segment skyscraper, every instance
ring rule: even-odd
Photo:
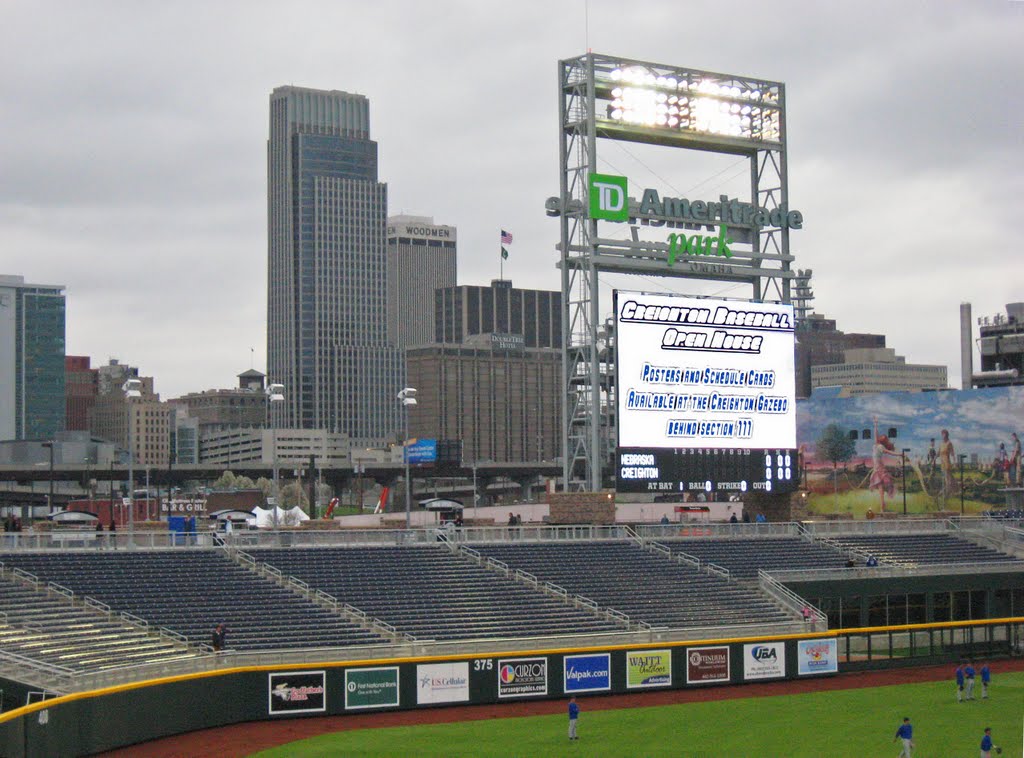
[[[443,288],[454,287],[456,283],[456,227],[444,225],[435,225],[431,217],[401,215],[388,218],[387,235],[388,293],[388,321],[390,340],[400,348],[433,343],[435,339],[435,290]]]
[[[19,439],[52,439],[57,432],[63,430],[65,422],[65,298],[63,285],[27,284],[22,276],[0,275],[0,440]]]
[[[368,100],[362,95],[287,86],[274,89],[270,97],[270,133],[268,148],[268,382],[285,385],[285,400],[275,408],[277,426],[320,429],[345,433],[357,444],[378,444],[392,438],[401,428],[400,405],[395,395],[402,386],[402,353],[389,343],[387,327],[386,185],[377,181],[377,144],[370,139]]]

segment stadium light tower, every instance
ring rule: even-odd
[[[277,383],[267,385],[265,391],[267,406],[267,422],[272,431],[272,454],[274,497],[274,516],[273,520],[275,531],[278,527],[278,516],[279,482],[277,448],[276,423],[270,409],[274,403],[284,402],[284,385]]]
[[[599,301],[599,275],[610,273],[649,277],[658,276],[745,284],[752,288],[752,300],[790,303],[792,282],[797,277],[789,247],[791,229],[802,229],[803,215],[789,209],[784,83],[756,78],[589,53],[559,62],[560,177],[559,196],[547,198],[545,212],[560,219],[559,253],[562,284],[563,376],[563,478],[566,489],[598,491],[603,485],[602,468],[610,462],[611,384],[602,380],[599,331],[603,316]],[[749,197],[661,197],[672,186],[645,187],[625,176],[612,175],[616,168],[599,160],[599,147],[606,139],[745,157],[749,162]],[[697,247],[698,231],[716,227],[727,248]]]
[[[396,395],[403,408],[404,418],[404,429],[403,452],[405,471],[406,526],[408,530],[411,525],[411,495],[410,466],[408,446],[409,440],[409,407],[417,405],[416,395],[418,390],[407,386]]]
[[[131,411],[131,401],[142,397],[142,381],[136,378],[128,378],[122,387],[128,406],[128,425],[129,471],[128,493],[129,509],[129,533],[134,532],[134,482],[133,476],[134,452],[134,434],[135,420],[134,415]]]

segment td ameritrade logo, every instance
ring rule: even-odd
[[[569,693],[611,690],[610,669],[610,654],[581,655],[565,656],[564,661],[564,692]]]
[[[628,197],[628,181],[626,177],[601,174],[590,174],[588,179],[589,201],[589,216],[594,219],[623,222],[628,220],[629,216]]]

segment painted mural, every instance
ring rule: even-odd
[[[873,517],[880,513],[981,512],[1017,502],[1023,476],[1020,435],[1024,435],[1024,386],[957,391],[933,392],[897,392],[847,398],[838,397],[838,391],[818,390],[811,399],[797,402],[797,437],[802,456],[809,508],[815,513]]]

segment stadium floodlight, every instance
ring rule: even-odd
[[[781,84],[749,80],[736,76],[684,70],[665,72],[664,68],[647,65],[630,65],[607,70],[595,70],[595,94],[598,101],[605,101],[606,121],[631,130],[637,128],[675,133],[682,137],[688,134],[702,134],[754,142],[780,143],[779,102]]]

